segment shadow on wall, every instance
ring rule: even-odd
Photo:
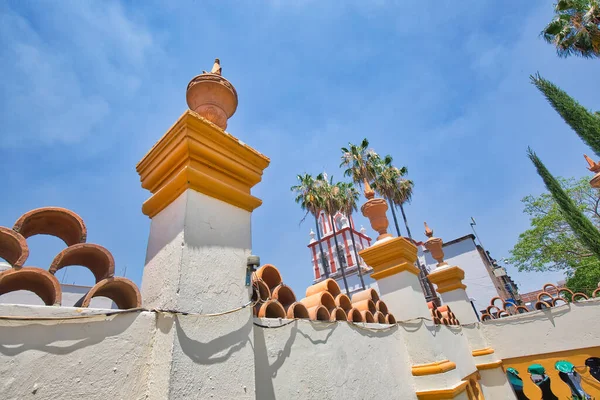
[[[364,337],[373,338],[383,338],[394,334],[399,330],[397,325],[391,326],[390,329],[374,331],[353,323],[343,322],[311,322],[303,320],[297,320],[278,326],[255,326],[254,331],[255,379],[256,399],[272,400],[276,399],[276,391],[273,383],[280,369],[291,355],[295,343],[298,346],[295,351],[302,351],[302,344],[298,342],[299,337],[306,339],[312,352],[324,351],[319,346],[331,344],[331,339],[335,332],[342,324],[346,324],[350,329]],[[312,335],[320,332],[326,332],[325,337],[315,339]],[[281,339],[282,331],[289,331],[284,344]],[[280,348],[274,357],[273,348]],[[303,366],[307,368],[313,368],[313,366]],[[275,359],[270,362],[270,357]],[[282,347],[279,343],[283,343]]]
[[[250,341],[250,336],[252,333],[253,322],[250,315],[239,318],[240,313],[235,313],[228,316],[218,317],[220,320],[210,325],[211,329],[206,329],[207,325],[194,323],[196,318],[192,316],[186,316],[189,321],[185,330],[182,325],[182,320],[178,315],[172,319],[175,324],[177,337],[183,353],[194,362],[200,364],[207,365],[225,362],[235,353],[243,349]],[[205,342],[191,338],[185,331],[193,332],[199,336],[203,336],[211,339]],[[238,324],[242,324],[238,329],[231,331],[232,326]],[[227,332],[225,335],[218,336],[220,332]],[[198,333],[198,327],[203,331]]]
[[[67,321],[63,321],[59,324],[53,323],[48,325],[37,323],[24,322],[19,327],[13,323],[9,326],[0,326],[0,353],[6,356],[14,356],[27,351],[34,350],[57,355],[64,355],[86,347],[98,344],[108,337],[119,336],[129,328],[140,314],[139,313],[116,315],[108,320],[96,321],[86,319]],[[52,343],[65,342],[75,342],[69,345],[62,344],[56,345]]]

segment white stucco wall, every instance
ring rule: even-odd
[[[265,400],[278,399],[368,399],[372,398],[391,399],[416,399],[415,390],[412,382],[411,367],[405,347],[403,333],[397,328],[376,332],[362,330],[346,323],[314,323],[306,321],[295,321],[288,325],[276,328],[256,328],[254,332],[255,342],[255,350],[257,399]],[[261,324],[268,324],[268,320],[259,320]],[[280,325],[274,321],[273,326]]]
[[[448,327],[430,327],[420,322],[376,331],[344,323],[248,319],[249,308],[238,312],[217,317],[140,312],[88,319],[52,321],[28,321],[0,320],[0,391],[3,399],[53,398],[68,399],[232,399],[333,399],[386,398],[415,399],[415,380],[411,373],[412,357],[431,352],[429,346],[419,345],[428,337],[440,341],[440,349],[453,346],[452,353],[443,354],[436,350],[432,360],[450,358],[457,363],[458,369],[439,376],[423,377],[439,387],[456,384],[460,379],[457,373],[466,374],[470,368],[463,341],[460,331],[447,331]],[[0,305],[0,315],[48,317],[78,316],[102,311],[59,307]],[[252,357],[249,364],[246,355],[247,348],[251,350]],[[369,323],[370,328],[379,329],[387,327]],[[253,323],[274,326],[264,329]],[[252,371],[251,382],[247,381],[248,371]]]
[[[481,325],[482,333],[499,358],[505,359],[509,358],[556,352],[574,349],[600,346],[600,298],[577,303],[573,303],[496,320],[487,321]]]
[[[488,306],[492,298],[499,295],[499,293],[479,253],[473,240],[469,237],[464,240],[449,244],[443,247],[445,261],[451,266],[458,266],[465,271],[465,277],[463,282],[467,287],[466,291],[468,296],[473,299],[477,311],[483,310]],[[419,253],[421,261],[425,263],[430,272],[436,268],[437,263],[428,252],[423,253],[420,246]]]
[[[134,313],[109,317],[55,321],[14,321],[0,320],[0,397],[4,400],[41,399],[140,399],[145,398],[147,388],[148,358],[154,333],[155,314],[150,313]],[[99,312],[95,310],[60,307],[31,306],[0,305],[0,315],[35,316],[51,317],[81,315]]]

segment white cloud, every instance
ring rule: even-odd
[[[2,96],[0,100],[3,105],[1,115],[5,125],[3,133],[0,137],[0,147],[16,148],[31,145],[72,144],[80,142],[93,134],[99,123],[107,118],[112,111],[108,99],[117,91],[123,96],[131,96],[139,88],[140,82],[137,72],[142,70],[148,54],[153,44],[151,35],[144,27],[131,20],[117,3],[71,2],[32,4],[32,9],[11,9],[8,4],[0,9],[0,58],[6,61],[0,67]]]

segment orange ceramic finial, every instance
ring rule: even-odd
[[[190,109],[222,129],[225,130],[227,126],[227,120],[235,113],[238,103],[237,93],[234,87],[228,80],[221,76],[222,70],[218,57],[214,62],[213,66],[210,72],[205,71],[201,74],[193,78],[188,85],[186,95],[187,103]]]
[[[438,262],[437,266],[443,266],[448,264],[444,260],[443,243],[442,239],[433,237],[433,230],[428,226],[426,222],[424,222],[426,236],[429,238],[424,244],[425,248],[430,251],[433,258]]]
[[[584,158],[585,158],[589,165],[588,169],[593,172],[596,172],[594,173],[600,172],[600,163],[595,162],[589,157],[585,154],[584,153]]]
[[[375,195],[375,193],[366,179],[364,179],[364,191],[365,197],[369,200],[373,199]]]
[[[429,238],[431,238],[433,234],[433,232],[429,227],[426,222],[424,222],[425,230],[425,235]]]
[[[591,179],[590,184],[593,188],[600,188],[600,163],[594,161],[589,157],[585,154],[584,153],[584,158],[585,158],[589,165],[588,169],[592,172],[594,172],[595,176]]]

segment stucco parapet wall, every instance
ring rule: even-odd
[[[406,239],[402,237],[397,237],[376,242],[374,245],[359,252],[359,254],[363,259],[373,270],[371,277],[375,279],[381,279],[405,271],[418,275],[420,271],[414,264],[417,258],[417,247]]]
[[[193,189],[205,194],[246,210],[251,211],[261,205],[262,201],[250,194],[250,189],[261,180],[263,171],[271,162],[268,158],[191,110],[186,110],[176,122],[137,165],[136,169],[140,176],[142,187],[149,190],[153,195],[143,204],[142,211],[151,218],[162,210],[188,188]]]
[[[482,332],[489,347],[493,348],[496,359],[506,359],[530,355],[541,354],[598,346],[598,332],[600,332],[600,299],[592,299],[583,301],[530,312],[494,320],[490,320],[480,324]]]

